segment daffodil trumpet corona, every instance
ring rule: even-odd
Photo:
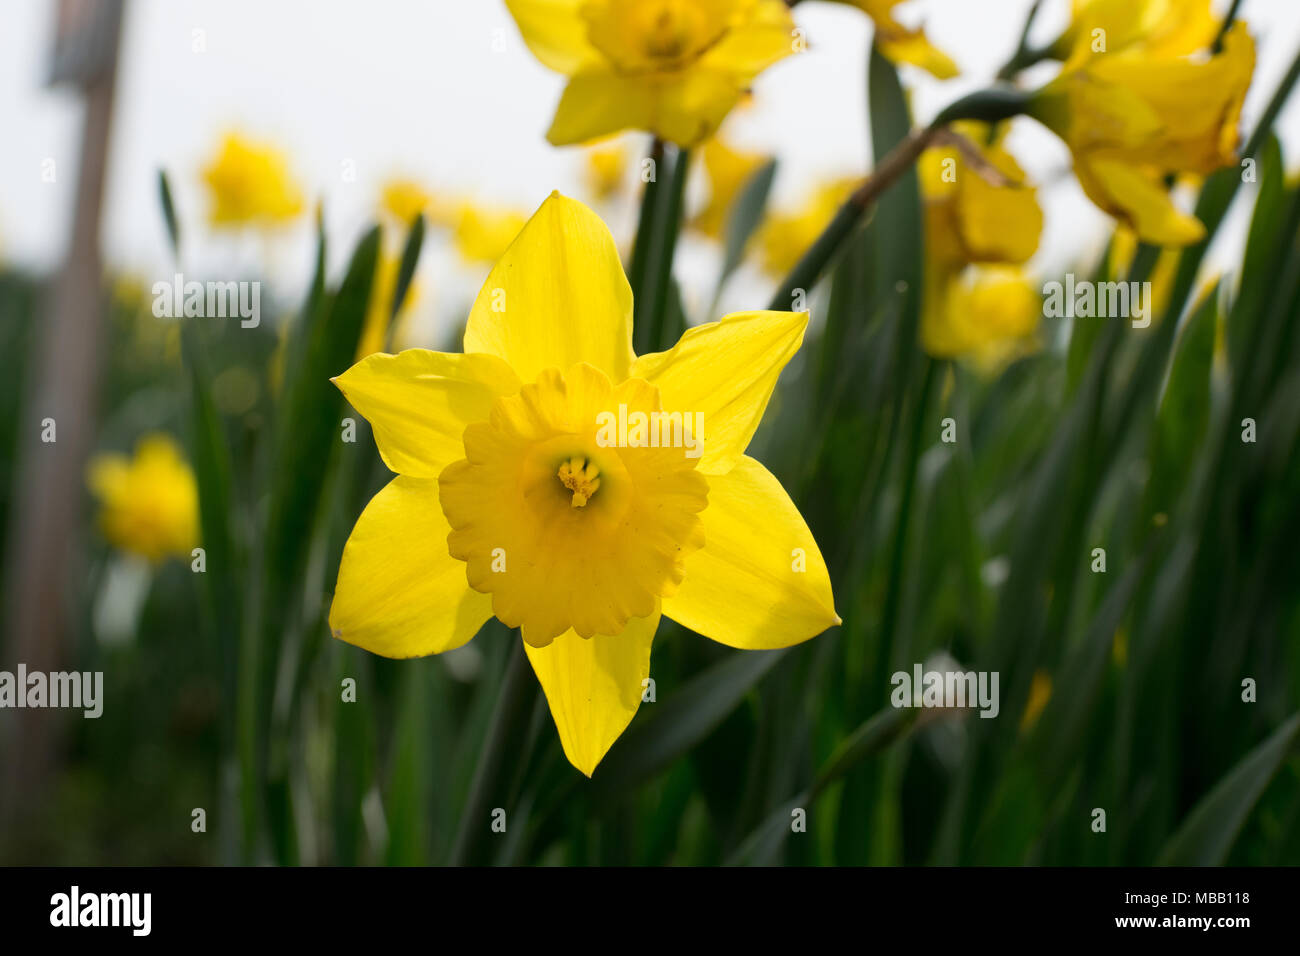
[[[780,483],[761,463],[745,454],[782,369],[803,342],[807,314],[761,310],[734,314],[689,330],[666,352],[636,356],[632,349],[632,294],[607,226],[586,206],[555,193],[543,203],[491,271],[468,317],[462,354],[415,350],[368,356],[334,380],[351,404],[371,422],[380,455],[396,476],[364,509],[344,549],[329,620],[334,636],[382,656],[402,658],[447,652],[468,642],[491,615],[519,630],[570,762],[588,776],[636,714],[650,670],[651,645],[662,614],[708,638],[741,649],[777,649],[801,642],[838,623],[827,568],[809,529]],[[658,423],[657,440],[631,437],[640,422]]]

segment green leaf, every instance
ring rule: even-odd
[[[202,331],[193,320],[184,320],[181,327],[182,351],[190,372],[191,430],[195,476],[198,489],[201,545],[204,550],[205,572],[202,576],[209,620],[213,622],[220,643],[222,664],[221,683],[227,701],[234,701],[236,691],[236,648],[242,622],[242,591],[238,584],[242,566],[233,531],[232,468],[229,439],[212,397],[212,378],[202,342]],[[223,730],[227,735],[227,744],[233,744],[233,726],[227,722],[234,710],[227,707],[223,712]]]
[[[1146,571],[1148,561],[1144,559],[1130,565],[1109,592],[1092,619],[1083,638],[1057,670],[1054,685],[1058,690],[1049,701],[1036,730],[1036,741],[1041,748],[1045,777],[1050,780],[1062,780],[1076,763],[1087,742],[1087,732],[1093,724],[1094,713],[1118,630]]]
[[[1300,713],[1297,713],[1240,761],[1192,811],[1160,854],[1157,865],[1190,866],[1215,866],[1224,864],[1248,815],[1283,762],[1291,753],[1300,734]]]
[[[872,245],[875,256],[874,287],[881,296],[896,295],[900,306],[901,334],[897,345],[899,369],[903,372],[900,388],[906,389],[908,380],[907,369],[915,367],[919,355],[918,334],[924,253],[922,226],[924,220],[916,163],[910,163],[891,188],[880,197],[873,218],[873,229],[879,240]],[[908,100],[894,65],[873,45],[869,61],[868,92],[872,146],[878,168],[889,154],[910,135],[912,123]]]
[[[417,866],[427,863],[428,847],[428,812],[432,780],[431,765],[432,744],[429,726],[431,713],[428,668],[434,663],[429,659],[408,662],[404,672],[397,720],[395,752],[386,803],[388,830],[387,865]]]
[[[748,243],[763,218],[767,202],[778,166],[778,161],[773,158],[752,174],[731,206],[726,221],[724,262],[718,285],[719,291],[741,262]]]
[[[180,253],[180,230],[169,179],[165,171],[160,169],[158,173],[158,181],[160,200],[172,250],[173,256],[178,258]]]
[[[363,801],[372,784],[375,771],[374,744],[375,736],[374,689],[368,655],[358,648],[335,641],[339,656],[335,679],[329,693],[333,722],[334,751],[331,813],[333,828],[334,864],[348,866],[362,863],[363,830]],[[342,683],[346,678],[355,681],[355,700],[343,700]]]
[[[828,788],[869,757],[879,754],[912,729],[918,712],[910,708],[896,708],[891,706],[883,709],[864,722],[840,744],[809,787],[773,810],[756,829],[745,838],[727,860],[728,865],[773,862],[790,829],[792,811],[797,808],[808,810]]]
[[[340,440],[343,399],[330,379],[346,370],[354,357],[370,300],[381,238],[379,228],[374,226],[359,243],[336,295],[313,298],[302,333],[305,346],[301,364],[290,380],[277,433],[268,517],[264,536],[262,586],[258,624],[252,629],[256,643],[249,653],[256,660],[255,673],[241,675],[242,691],[253,695],[255,712],[251,732],[257,745],[259,768],[275,789],[286,781],[288,753],[287,727],[294,709],[289,686],[284,694],[277,693],[277,676],[292,681],[299,668],[296,659],[281,667],[287,628],[296,623],[296,612],[303,605],[299,593],[321,498],[333,463],[338,463],[334,445]],[[290,846],[283,833],[273,833],[272,845],[278,849]],[[301,641],[288,646],[301,649]]]
[[[1146,493],[1145,515],[1169,512],[1193,467],[1195,455],[1202,446],[1208,426],[1211,401],[1211,372],[1218,320],[1218,288],[1217,283],[1189,318],[1179,336],[1169,380],[1158,411],[1149,454],[1152,470]]]
[[[612,798],[651,778],[691,749],[724,720],[746,695],[785,656],[786,650],[737,652],[695,677],[663,702],[653,705],[654,714],[648,720],[638,721],[618,740],[592,777],[593,795],[605,799]]]
[[[370,230],[357,246],[339,291],[308,315],[304,331],[305,354],[284,402],[284,414],[278,425],[278,441],[271,507],[266,536],[268,583],[276,586],[290,583],[302,568],[331,449],[339,437],[343,397],[330,380],[345,371],[352,363],[368,308],[381,238],[377,227]],[[287,595],[272,586],[269,602],[283,607]]]
[[[409,290],[419,258],[426,229],[425,220],[422,214],[417,214],[410,227],[404,247],[394,290],[390,313],[390,339],[392,334],[391,324],[401,310]]]

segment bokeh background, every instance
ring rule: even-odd
[[[101,35],[70,62],[113,65],[114,89],[94,70],[51,84],[59,3],[15,0],[0,15],[0,529],[6,542],[0,670],[34,658],[105,674],[105,716],[0,711],[0,863],[1010,863],[1295,862],[1300,859],[1300,776],[1294,715],[1300,705],[1300,455],[1300,346],[1296,217],[1300,106],[1294,98],[1264,120],[1258,178],[1229,169],[1201,185],[1215,219],[1209,246],[1162,264],[1166,309],[1147,331],[1044,318],[1031,348],[991,364],[925,356],[914,336],[922,265],[916,178],[892,191],[813,296],[810,339],[783,379],[754,449],[801,505],[830,565],[844,626],[785,654],[729,652],[663,622],[653,662],[657,691],[590,783],[564,761],[540,696],[526,699],[508,769],[488,805],[509,808],[508,835],[487,835],[474,782],[508,670],[512,636],[493,622],[466,648],[436,659],[389,662],[330,640],[324,621],[342,544],[364,502],[387,478],[363,421],[355,444],[336,440],[345,407],[313,404],[343,367],[313,366],[308,328],[321,291],[338,292],[370,244],[380,264],[368,308],[388,312],[403,249],[420,252],[388,344],[450,348],[491,261],[553,188],[592,204],[630,253],[650,136],[632,132],[598,149],[550,146],[543,138],[563,82],[531,58],[503,2],[125,2],[118,43]],[[758,209],[769,217],[805,211],[820,184],[865,175],[904,130],[990,80],[1015,49],[1027,1],[914,0],[899,14],[957,59],[963,75],[948,82],[871,57],[872,24],[856,9],[810,0],[795,7],[810,48],[763,74],[720,134],[730,148],[776,168]],[[225,528],[201,578],[182,557],[132,555],[113,535],[93,466],[166,434]],[[1153,267],[1116,256],[1115,224],[1083,197],[1059,139],[1023,117],[1007,133],[1045,211],[1042,239],[1026,270],[1038,281]],[[680,327],[768,303],[779,277],[756,234],[733,272],[720,236],[688,227],[676,251]],[[228,228],[212,221],[211,173],[229,136],[276,153],[302,203],[274,227]],[[918,715],[888,707],[890,672],[944,659],[1002,674],[1001,719]],[[192,332],[152,313],[150,287],[182,268],[188,277],[262,282],[262,323],[254,330],[230,322]],[[1258,41],[1258,64],[1243,113],[1243,134],[1256,132],[1300,48],[1300,6],[1285,0],[1245,0],[1238,11]],[[688,219],[702,226],[718,186],[698,159],[687,187]],[[1044,0],[1032,34],[1045,43],[1069,23],[1067,0]],[[184,498],[162,465],[129,493]],[[46,408],[59,422],[59,459],[37,437]],[[33,487],[59,502],[51,518],[30,518]],[[415,208],[429,221],[416,251],[405,212]],[[102,195],[86,194],[84,170],[103,163]],[[330,442],[293,444],[313,424],[328,426]],[[790,833],[791,808],[807,810],[807,833]],[[1056,69],[1040,63],[1021,79],[1031,87]],[[1245,415],[1259,423],[1257,442],[1240,440]],[[939,421],[952,417],[959,440],[941,442]],[[165,172],[177,244],[159,192]],[[356,703],[339,699],[345,677],[358,683]],[[1093,809],[1107,809],[1108,831],[1093,832]],[[1091,571],[1095,547],[1107,549],[1107,571]],[[1258,681],[1257,701],[1242,702],[1243,679]]]

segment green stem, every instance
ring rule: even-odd
[[[1007,81],[1011,80],[1021,70],[1049,57],[1051,53],[1051,48],[1030,48],[1028,40],[1029,34],[1041,5],[1041,0],[1034,0],[1024,22],[1016,50],[1012,56],[997,74],[997,79]]]
[[[513,647],[484,744],[461,818],[456,838],[448,862],[454,866],[476,862],[483,839],[490,830],[493,799],[501,799],[514,759],[527,759],[515,746],[524,736],[532,711],[537,688],[518,632],[512,631]]]
[[[779,311],[789,309],[796,290],[809,291],[853,232],[866,211],[878,197],[906,172],[940,131],[938,127],[932,126],[914,131],[897,145],[879,164],[877,168],[841,206],[831,221],[777,288],[768,309]]]
[[[638,305],[633,329],[642,329],[637,351],[642,353],[663,350],[671,345],[666,325],[672,278],[672,268],[684,203],[684,196],[690,157],[689,150],[678,149],[667,186],[655,203],[642,287],[634,291],[634,300]],[[643,217],[647,210],[643,203]]]
[[[1241,0],[1233,0],[1231,5],[1212,44],[1211,49],[1212,53],[1216,55],[1222,51],[1223,43],[1225,37],[1235,21],[1240,6]]]
[[[842,246],[852,234],[866,212],[882,194],[903,176],[925,150],[946,134],[946,127],[956,120],[973,119],[994,122],[1024,113],[1029,105],[1030,93],[1013,89],[993,88],[980,91],[961,98],[942,111],[928,127],[915,129],[881,160],[874,171],[842,205],[826,228],[777,288],[768,307],[773,310],[789,310],[796,290],[810,291]]]
[[[659,170],[663,162],[664,142],[656,137],[653,143],[650,156],[652,172],[652,179],[645,181],[628,277],[633,293],[636,318],[640,318],[642,311],[641,298],[645,288],[650,249],[653,239],[655,216],[659,192]]]

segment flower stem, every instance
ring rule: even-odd
[[[795,290],[810,290],[857,225],[865,212],[883,192],[901,177],[939,133],[939,128],[932,126],[913,131],[884,158],[875,170],[841,206],[825,229],[778,287],[771,300],[769,310],[788,310]]]
[[[1233,0],[1230,8],[1225,16],[1220,28],[1211,46],[1212,53],[1216,55],[1222,52],[1224,38],[1231,28],[1235,21],[1240,6],[1241,0]]]
[[[960,98],[943,110],[929,126],[915,129],[881,160],[874,171],[842,205],[826,228],[777,288],[768,307],[773,310],[788,310],[795,290],[810,290],[856,227],[869,207],[913,165],[925,149],[943,140],[954,143],[946,127],[957,120],[974,119],[992,122],[1024,113],[1028,108],[1031,96],[1024,91],[994,87]]]
[[[509,633],[514,643],[502,682],[500,692],[466,802],[448,863],[454,866],[476,862],[483,838],[490,830],[492,808],[506,802],[503,787],[508,786],[515,761],[524,761],[528,755],[512,751],[512,745],[523,739],[532,712],[537,686],[526,658],[522,640],[516,630]]]
[[[1031,29],[1041,5],[1041,0],[1034,0],[1024,22],[1016,50],[1012,56],[997,74],[997,79],[1007,81],[1012,80],[1019,71],[1050,57],[1053,51],[1051,46],[1044,48],[1031,48],[1028,40]]]
[[[641,307],[641,297],[645,288],[650,249],[655,219],[655,210],[659,192],[658,171],[663,164],[664,142],[656,137],[653,142],[649,158],[651,162],[652,178],[644,183],[637,230],[628,271],[629,282],[633,292],[635,309],[639,318]]]
[[[644,249],[644,269],[639,286],[634,286],[635,317],[634,332],[637,353],[662,350],[671,345],[671,336],[666,328],[672,278],[672,267],[684,202],[684,194],[690,155],[688,150],[678,148],[667,184],[656,190],[652,201],[643,201],[637,240],[638,248]],[[651,194],[651,184],[647,182],[647,197]],[[645,221],[648,214],[651,218],[648,228]],[[636,263],[634,250],[634,273]]]

